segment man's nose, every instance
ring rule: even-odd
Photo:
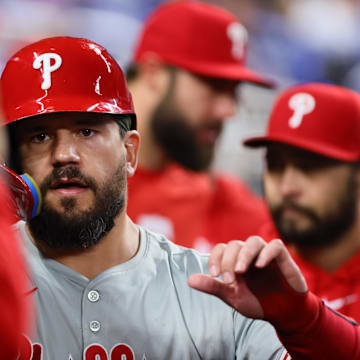
[[[302,176],[300,171],[295,167],[291,165],[287,165],[284,169],[281,175],[280,180],[280,191],[283,196],[296,196],[300,195],[301,191],[301,180]]]
[[[236,104],[237,106],[236,96],[231,92],[222,92],[217,94],[214,100],[213,107],[213,114],[214,118],[221,119],[226,119],[233,116],[236,112]]]
[[[52,158],[52,162],[54,166],[63,166],[69,164],[76,164],[80,161],[80,157],[78,151],[78,147],[75,139],[72,134],[66,133],[57,134],[53,145]]]

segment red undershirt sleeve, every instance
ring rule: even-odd
[[[335,360],[360,360],[360,327],[353,321],[327,307],[321,299],[311,292],[301,293],[296,292],[287,282],[277,265],[273,263],[268,268],[261,270],[252,267],[245,276],[248,287],[257,297],[263,309],[264,319],[272,324],[275,328],[281,341],[293,359],[298,360],[314,360],[318,359]]]
[[[304,327],[299,327],[301,321],[297,324],[292,324],[297,327],[295,331],[283,331],[278,330],[278,335],[281,341],[291,356],[295,360],[313,360],[317,359],[336,360],[353,360],[360,359],[360,344],[359,340],[360,334],[360,328],[355,322],[328,308],[320,299],[309,291],[306,295],[305,305],[303,310],[299,317],[305,319],[312,314],[314,320]]]

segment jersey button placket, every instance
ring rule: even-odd
[[[97,303],[100,299],[100,294],[98,290],[90,290],[87,294],[87,298],[89,302],[93,303]],[[89,323],[89,328],[92,333],[94,333],[94,334],[99,332],[101,327],[101,323],[97,320],[91,320]]]

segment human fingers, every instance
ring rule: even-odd
[[[251,236],[244,242],[240,252],[239,251],[235,267],[235,273],[244,273],[254,261],[262,250],[266,245],[266,243],[261,237],[257,236]]]
[[[210,254],[208,262],[208,266],[210,275],[214,277],[219,276],[221,273],[221,262],[224,250],[226,246],[226,244],[220,243],[216,245],[215,245]]]
[[[228,242],[223,249],[222,257],[220,263],[220,273],[224,282],[224,283],[228,284],[232,283],[235,279],[235,266],[238,260],[239,253],[241,252],[244,245],[244,241],[234,241],[236,240]]]
[[[255,266],[258,268],[263,268],[267,266],[274,260],[275,260],[280,270],[287,282],[295,291],[300,292],[306,292],[308,288],[307,287],[306,282],[299,268],[295,262],[292,258],[289,252],[283,242],[279,239],[274,239],[265,246],[260,253],[257,260],[256,259]]]

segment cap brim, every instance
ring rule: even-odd
[[[226,65],[221,66],[217,64],[207,64],[202,66],[198,68],[192,65],[190,70],[195,73],[207,76],[214,77],[222,78],[241,81],[251,83],[268,88],[273,88],[276,86],[275,82],[268,79],[263,76],[255,71],[242,66],[236,64]]]
[[[338,159],[338,160],[352,162],[358,160],[359,158],[358,154],[340,149],[324,144],[317,142],[307,141],[303,139],[299,139],[289,138],[282,136],[273,136],[254,137],[248,139],[242,142],[245,146],[255,148],[267,146],[272,143],[279,143],[292,146],[298,147],[302,149],[306,150],[328,157]]]
[[[261,137],[254,137],[247,139],[243,141],[243,145],[254,148],[267,146],[269,143],[274,142],[283,142],[283,141],[271,137],[263,136]]]
[[[214,76],[233,80],[237,80],[254,84],[264,87],[269,88],[275,88],[276,86],[275,82],[271,80],[266,78],[259,73],[253,70],[249,69],[245,67],[241,67],[236,65],[237,66],[224,66],[223,68],[213,69],[209,66],[207,73],[210,76]]]
[[[276,87],[276,83],[272,80],[268,79],[261,74],[244,66],[240,64],[234,63],[225,63],[221,64],[217,63],[191,62],[187,62],[180,59],[164,59],[164,62],[171,64],[178,67],[183,68],[191,72],[201,75],[211,77],[222,78],[232,80],[242,81],[254,84],[268,88],[272,88]]]

